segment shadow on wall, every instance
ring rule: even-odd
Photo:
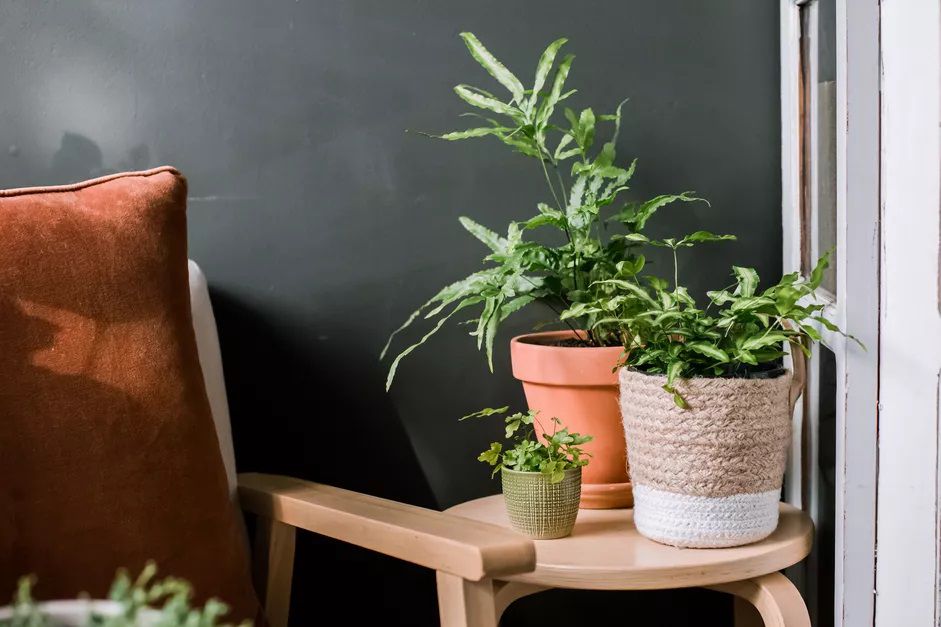
[[[212,290],[212,301],[218,324],[239,470],[280,473],[369,493],[389,499],[437,509],[437,505],[398,415],[379,385],[366,385],[357,373],[334,370],[339,360],[302,345],[282,329],[224,291]],[[292,625],[320,624],[325,618],[320,609],[332,599],[348,598],[354,591],[367,591],[371,601],[349,606],[343,611],[350,624],[407,625],[413,627],[437,624],[434,575],[431,571],[309,533],[298,535],[292,606]],[[360,363],[371,356],[348,357],[347,363]]]
[[[60,146],[53,156],[49,172],[49,181],[43,184],[64,184],[77,182],[113,173],[148,169],[151,164],[149,148],[143,144],[138,144],[129,150],[127,156],[112,167],[105,167],[102,151],[97,143],[82,134],[65,131],[60,141]]]

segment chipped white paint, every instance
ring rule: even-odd
[[[938,624],[938,374],[941,369],[941,319],[938,312],[939,182],[941,155],[939,136],[941,12],[937,1],[882,1],[881,10],[883,80],[882,147],[883,152],[882,287],[881,313],[878,529],[876,626],[927,627]]]
[[[870,348],[867,352],[838,334],[820,328],[824,342],[835,355],[837,371],[837,431],[836,452],[837,494],[831,495],[820,493],[818,427],[820,357],[813,358],[808,366],[808,385],[804,406],[795,413],[795,440],[789,470],[787,499],[817,516],[823,499],[834,498],[836,509],[834,624],[851,626],[872,624],[874,612],[875,510],[877,459],[877,429],[879,237],[879,0],[837,0],[837,129],[837,296],[823,294],[828,316]],[[782,112],[782,173],[783,265],[786,272],[801,268],[801,210],[800,29],[799,4],[808,4],[810,28],[816,30],[816,3],[781,0]],[[812,236],[817,232],[818,178],[816,159],[812,159],[808,178]],[[816,85],[816,41],[810,40],[809,84]],[[815,116],[810,116],[810,141],[815,147],[818,135]],[[813,258],[824,252],[812,241],[806,243]],[[816,94],[811,92],[808,111],[817,112]]]

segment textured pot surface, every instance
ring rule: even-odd
[[[534,539],[554,539],[571,535],[578,513],[582,475],[581,468],[567,470],[562,481],[552,484],[544,474],[537,472],[521,472],[503,468],[501,472],[502,487],[509,519],[514,529]]]
[[[80,599],[76,600],[62,600],[39,602],[36,607],[47,620],[44,624],[50,627],[84,627],[89,624],[89,617],[93,615],[103,618],[110,618],[120,616],[123,608],[118,602],[107,600],[91,600]],[[136,623],[137,627],[149,627],[158,623],[160,616],[158,611],[146,608],[139,611]],[[14,612],[12,607],[0,607],[0,621],[12,620]]]
[[[624,368],[620,371],[621,405],[635,498],[634,517],[638,532],[653,540],[676,546],[704,548],[736,546],[764,539],[776,528],[780,493],[790,439],[791,405],[789,401],[790,373],[771,379],[715,379],[697,378],[678,381],[676,387],[688,403],[690,409],[680,409],[662,388],[667,378]]]
[[[618,379],[614,369],[623,350],[619,347],[587,347],[553,346],[555,342],[576,337],[572,331],[559,331],[518,336],[511,341],[511,354],[513,373],[522,383],[529,408],[540,412],[541,419],[558,418],[573,432],[592,435],[594,439],[583,447],[592,455],[591,462],[584,468],[581,507],[606,509],[632,506],[633,500],[627,470],[627,458],[618,402]]]

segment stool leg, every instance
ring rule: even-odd
[[[488,578],[475,583],[453,575],[437,571],[437,585],[440,621],[441,627],[497,627],[496,606],[493,581]]]
[[[758,611],[766,627],[811,627],[808,611],[800,594],[794,585],[783,575],[778,572],[746,580],[709,586],[710,589],[728,593],[751,604]],[[746,614],[736,611],[736,621],[741,615],[744,620]]]
[[[510,604],[519,599],[549,589],[548,587],[525,583],[513,582],[494,582],[494,596],[497,622],[499,622],[503,614]]]

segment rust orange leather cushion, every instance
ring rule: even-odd
[[[233,607],[231,618],[256,618],[259,604],[251,586],[248,552],[239,515],[229,497],[224,468],[199,365],[189,301],[186,231],[186,181],[176,170],[166,167],[143,172],[119,174],[70,186],[0,191],[0,599],[9,596],[21,574],[35,573],[39,579],[35,594],[42,598],[70,598],[84,591],[97,598],[105,595],[118,567],[139,571],[148,559],[156,560],[161,573],[191,580],[199,601],[213,595]]]

